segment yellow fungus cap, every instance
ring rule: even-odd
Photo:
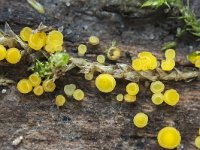
[[[135,59],[133,60],[132,61],[132,68],[137,71],[141,71],[143,67],[142,62],[142,60],[140,59]]]
[[[76,85],[74,84],[68,84],[64,86],[64,91],[67,96],[72,96],[74,92],[76,89]]]
[[[60,45],[47,44],[47,46],[46,44],[44,49],[49,53],[51,53],[51,54],[56,52],[64,50],[62,49],[64,48]]]
[[[45,46],[46,40],[46,33],[44,32],[39,32],[31,34],[28,41],[28,45],[33,49],[38,51],[39,50],[44,46]]]
[[[55,101],[56,106],[58,107],[63,106],[66,100],[64,96],[62,95],[57,95]]]
[[[116,100],[120,102],[123,101],[124,96],[122,95],[124,94],[119,94],[116,96]]]
[[[136,101],[136,96],[134,95],[125,94],[124,96],[124,100],[129,103],[132,103]]]
[[[30,75],[29,78],[28,78],[31,83],[33,87],[40,85],[40,84],[42,80],[38,73],[34,73]]]
[[[56,87],[55,83],[51,80],[48,79],[42,82],[44,83],[42,85],[45,92],[53,92],[54,91]]]
[[[130,95],[137,95],[139,91],[139,87],[137,83],[132,83],[134,82],[130,83],[126,86],[126,92]]]
[[[103,55],[98,55],[97,58],[97,62],[100,62],[98,63],[104,64],[105,62],[105,56]]]
[[[6,58],[6,48],[2,45],[0,45],[0,61]]]
[[[160,146],[167,149],[173,149],[180,145],[181,140],[181,136],[179,131],[175,128],[171,127],[165,127],[159,131],[157,139]]]
[[[11,48],[7,50],[6,54],[6,58],[7,62],[9,62],[11,64],[16,64],[20,61],[22,56],[21,55],[20,49],[19,51],[17,48]]]
[[[162,70],[167,71],[172,71],[170,70],[174,69],[175,65],[175,61],[172,59],[165,59],[167,60],[162,60],[161,65]]]
[[[85,73],[85,75],[84,76],[86,80],[92,80],[93,78],[93,73]]]
[[[146,114],[142,113],[138,113],[134,116],[133,121],[134,125],[139,128],[141,128],[145,127],[148,123],[148,116]]]
[[[54,30],[50,32],[49,33],[46,38],[46,43],[48,46],[48,44],[52,45],[56,45],[59,46],[57,45],[61,46],[63,43],[63,35],[60,31]]]
[[[107,55],[108,59],[113,60],[118,60],[121,56],[121,52],[120,48],[116,47],[113,47],[109,48],[109,49],[107,53]]]
[[[200,148],[200,136],[197,136],[195,139],[195,145],[199,150]]]
[[[99,43],[99,38],[95,36],[90,36],[88,40],[91,45],[98,45]]]
[[[106,93],[112,92],[114,89],[116,85],[116,83],[115,79],[112,75],[108,74],[101,74],[96,78],[95,83],[95,84],[99,91]]]
[[[165,104],[166,102],[167,104],[172,106],[176,105],[179,101],[179,95],[177,91],[173,89],[171,89],[166,91],[165,90],[164,97]]]
[[[78,101],[79,101],[83,100],[85,95],[84,96],[84,92],[80,89],[76,89],[73,94],[73,98]]]
[[[164,97],[162,93],[157,93],[153,94],[151,99],[152,101],[155,105],[159,105],[163,103],[164,99]]]
[[[33,90],[34,94],[38,96],[41,96],[44,92],[44,90],[42,86],[40,85],[36,86],[35,86]]]
[[[32,86],[29,80],[27,79],[23,79],[19,81],[17,85],[17,88],[20,93],[26,94],[32,91]]]
[[[150,86],[150,90],[154,93],[159,93],[163,92],[165,87],[163,83],[160,81],[156,81],[152,82]]]
[[[20,38],[24,41],[28,41],[32,31],[33,30],[29,27],[24,27],[20,32]]]
[[[80,56],[84,56],[87,51],[87,46],[83,44],[80,44],[78,47],[78,55]]]
[[[175,56],[176,54],[174,49],[167,49],[165,52],[165,58],[168,59],[175,59]]]

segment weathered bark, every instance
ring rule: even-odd
[[[1,86],[0,90],[5,89],[8,91],[4,94],[0,93],[0,149],[4,150],[17,149],[55,149],[138,149],[136,150],[145,149],[153,150],[162,149],[158,146],[156,137],[158,132],[162,127],[171,125],[177,128],[181,132],[183,149],[187,150],[191,150],[195,149],[193,142],[197,135],[197,131],[200,126],[200,84],[198,79],[188,83],[184,82],[165,82],[166,89],[175,88],[180,93],[181,99],[177,106],[171,107],[164,104],[160,106],[156,106],[151,103],[151,93],[145,82],[140,82],[140,92],[137,98],[137,102],[132,104],[128,104],[124,102],[120,103],[115,100],[116,93],[125,93],[125,87],[128,82],[124,80],[118,80],[116,90],[110,94],[102,94],[94,87],[94,81],[86,81],[78,69],[73,69],[60,79],[56,81],[57,87],[55,92],[51,94],[45,94],[41,97],[37,97],[32,94],[24,95],[18,93],[16,89],[16,85],[5,86]],[[62,0],[42,1],[46,10],[46,15],[40,15],[29,6],[26,1],[6,0],[0,0],[0,24],[2,28],[7,20],[17,34],[21,28],[25,26],[36,27],[40,22],[57,27],[64,26],[65,42],[66,47],[72,56],[76,56],[75,48],[79,42],[87,40],[88,36],[92,35],[96,35],[100,37],[102,42],[109,45],[113,39],[117,40],[120,46],[123,50],[123,55],[119,62],[122,63],[130,63],[130,57],[140,51],[148,49],[161,59],[163,55],[160,50],[162,43],[176,39],[175,34],[176,27],[183,23],[174,23],[175,19],[170,19],[165,16],[162,9],[157,12],[148,9],[149,13],[140,9],[136,4],[129,5],[128,12],[122,1],[94,0]],[[72,98],[68,98],[65,106],[60,109],[55,108],[53,100],[56,94],[63,94],[63,85],[73,83],[79,88],[84,90],[86,97],[83,102],[76,102]],[[194,37],[188,35],[178,40],[177,57],[178,67],[189,65],[185,57],[189,52],[200,48],[199,43],[195,41]],[[26,71],[29,65],[25,59],[20,64],[13,66],[0,66],[0,73],[17,82],[20,78],[25,78],[31,73]],[[134,126],[132,122],[132,117],[138,112],[145,112],[149,117],[149,123],[147,127],[143,129],[139,129]],[[101,49],[89,49],[86,59],[96,60],[96,55],[101,53]],[[11,145],[13,140],[22,135],[24,138],[21,144],[15,147]],[[200,2],[198,0],[194,0],[192,6],[199,15]]]

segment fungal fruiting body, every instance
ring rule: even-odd
[[[138,54],[138,58],[132,60],[132,68],[137,71],[143,71],[152,70],[156,69],[158,65],[157,60],[157,58],[153,55],[151,54],[153,53],[148,52],[144,51],[146,52],[142,52]]]
[[[107,52],[107,55],[108,59],[113,60],[118,60],[121,56],[121,52],[120,48],[114,46],[113,48],[113,46],[109,48]]]
[[[165,58],[168,59],[175,59],[176,54],[174,49],[167,49],[165,52]]]
[[[98,55],[97,58],[97,62],[100,62],[98,63],[104,64],[105,62],[105,56],[103,55]]]
[[[199,150],[200,148],[200,136],[197,136],[195,139],[195,145]]]
[[[129,103],[132,103],[136,101],[136,96],[134,95],[125,94],[124,96],[124,100]]]
[[[179,131],[176,128],[172,127],[165,127],[161,129],[158,134],[157,139],[160,146],[167,149],[173,149],[180,145],[181,140],[181,136]]]
[[[151,99],[153,103],[153,104],[158,105],[162,104],[164,100],[164,97],[162,93],[157,93],[153,94]]]
[[[156,81],[152,82],[150,86],[150,90],[154,93],[159,93],[163,92],[165,87],[163,83],[160,81]]]
[[[126,86],[126,91],[129,95],[133,95],[133,96],[138,94],[139,90],[139,87],[137,83],[132,83],[134,82],[130,83]]]
[[[80,44],[78,47],[78,56],[84,56],[87,51],[87,46],[84,44]]]
[[[37,51],[40,50],[44,45],[45,47],[46,37],[46,33],[44,32],[37,32],[35,33],[31,33],[29,39],[28,38],[28,43],[29,47],[30,47],[35,50]]]
[[[44,90],[42,86],[40,85],[38,85],[34,87],[33,92],[35,95],[40,96],[44,93]]]
[[[86,80],[92,80],[93,78],[93,73],[85,73],[85,75],[84,76]]]
[[[7,62],[9,62],[11,64],[16,64],[20,61],[22,56],[20,50],[16,48],[11,48],[7,50],[6,54],[6,58]]]
[[[98,37],[96,36],[90,36],[88,40],[90,44],[96,46],[94,45],[98,45],[100,41]]]
[[[148,123],[148,116],[146,114],[142,113],[138,113],[134,116],[133,121],[134,125],[139,128],[141,128],[145,127]]]
[[[31,83],[33,87],[38,86],[39,86],[42,80],[38,73],[34,73],[30,75],[29,78],[28,78]]]
[[[0,61],[6,58],[6,48],[2,45],[0,45]]]
[[[95,84],[98,90],[104,93],[108,93],[113,91],[116,85],[116,83],[115,79],[112,75],[108,74],[102,74],[98,75],[98,76],[95,81]]]
[[[119,94],[116,96],[116,100],[120,102],[123,101],[124,97],[123,94]]]
[[[85,95],[84,96],[84,92],[80,89],[76,89],[73,94],[73,98],[78,101],[79,101],[83,100]]]
[[[32,87],[33,89],[31,82],[27,79],[22,79],[18,82],[17,87],[18,91],[21,93],[26,94],[32,91]]]
[[[194,52],[193,52],[187,56],[187,59],[193,64],[195,64],[195,67],[200,68],[200,51],[196,51]]]
[[[169,105],[173,106],[177,104],[179,101],[179,95],[177,91],[173,89],[169,89],[171,90],[166,90],[164,94],[164,102],[168,104]]]
[[[56,87],[55,83],[51,80],[48,79],[42,82],[44,83],[42,85],[45,92],[53,92],[54,91]]]
[[[32,32],[32,29],[29,27],[24,27],[20,32],[20,38],[24,41],[28,41]]]
[[[175,65],[175,61],[172,59],[165,59],[167,60],[162,60],[161,65],[162,70],[167,71],[172,71],[170,70],[174,69]]]
[[[69,84],[64,86],[64,91],[67,96],[72,96],[74,92],[76,89],[76,85],[74,84]]]
[[[55,101],[56,106],[59,107],[64,105],[66,100],[64,96],[62,95],[57,95]]]

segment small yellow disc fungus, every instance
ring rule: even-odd
[[[6,58],[7,62],[11,63],[9,64],[14,64],[18,63],[21,59],[22,56],[20,50],[19,50],[16,48],[11,48],[7,50],[6,54]]]
[[[42,82],[44,83],[42,85],[45,92],[53,92],[54,91],[56,87],[55,83],[51,80],[48,79]]]
[[[52,45],[60,45],[60,47],[63,43],[63,35],[60,31],[54,30],[50,32],[49,33],[47,36],[46,40],[46,44],[49,45],[49,44]]]
[[[124,94],[119,94],[116,96],[116,100],[121,102],[122,101],[123,101],[124,96],[122,95]]]
[[[17,85],[17,88],[20,93],[26,94],[32,91],[32,87],[31,82],[27,79],[23,79],[19,81]]]
[[[126,86],[126,92],[130,95],[137,95],[139,91],[139,87],[137,83],[132,83],[134,82],[130,83]]]
[[[64,105],[66,100],[64,96],[62,95],[57,95],[55,101],[56,106],[59,107]]]
[[[24,41],[28,41],[32,31],[32,29],[28,27],[24,27],[20,32],[20,38]]]
[[[151,99],[152,101],[155,105],[159,105],[163,103],[164,99],[163,101],[164,97],[162,93],[156,93],[154,94],[153,94]]]
[[[148,116],[146,114],[142,113],[138,113],[134,116],[133,121],[134,125],[139,128],[141,128],[145,127],[148,123]]]
[[[41,81],[41,78],[38,73],[34,73],[30,75],[29,78],[28,78],[31,83],[33,87],[40,85]]]
[[[136,59],[132,60],[132,68],[137,71],[141,71],[143,67],[143,65],[141,59]]]
[[[200,59],[199,59],[195,61],[195,67],[200,68]]]
[[[157,139],[160,146],[167,149],[173,149],[180,145],[181,140],[181,136],[179,131],[175,128],[171,127],[165,127],[161,129],[158,134]]]
[[[174,49],[169,49],[165,51],[165,58],[168,59],[175,59],[175,56],[176,54]]]
[[[84,56],[87,51],[87,46],[83,44],[80,44],[78,47],[78,56]]]
[[[44,93],[44,90],[42,86],[40,85],[38,85],[34,87],[33,91],[35,95],[40,96]]]
[[[0,45],[0,61],[6,58],[6,52],[7,54],[6,49],[3,45]]]
[[[116,82],[114,77],[112,75],[108,74],[101,74],[96,78],[95,83],[95,84],[99,91],[106,93],[108,93],[114,90],[115,86],[116,86]]]
[[[125,94],[124,96],[124,100],[129,103],[135,102],[136,100],[136,96],[134,95]]]
[[[162,60],[161,65],[162,70],[167,71],[172,71],[170,70],[174,69],[175,65],[175,61],[172,59],[165,59],[167,60]]]
[[[94,45],[98,45],[100,41],[98,37],[94,36],[90,36],[88,40],[90,44],[96,46]]]
[[[173,106],[177,104],[179,100],[179,95],[177,91],[173,89],[172,89],[165,91],[164,96],[164,102],[168,104],[169,105]]]
[[[64,48],[60,45],[56,45],[49,44],[45,45],[45,48],[44,49],[49,53],[54,53],[60,51],[64,50],[62,49]]]
[[[92,80],[93,78],[93,73],[86,73],[84,76],[86,80]]]
[[[107,55],[108,59],[113,60],[118,60],[121,56],[121,50],[117,47],[112,47],[108,50]]]
[[[76,89],[73,94],[73,98],[78,101],[80,101],[84,99],[84,92],[80,89]]]
[[[28,45],[33,49],[37,51],[40,50],[44,45],[45,47],[46,39],[46,33],[44,32],[39,32],[31,34],[28,41]]]
[[[154,81],[156,82],[152,82],[150,86],[150,90],[154,93],[159,93],[163,92],[165,87],[163,83],[160,81]]]
[[[76,88],[76,85],[74,84],[69,84],[64,86],[64,91],[67,96],[72,96]]]
[[[197,136],[195,139],[195,145],[199,150],[200,148],[200,136]]]
[[[98,55],[97,58],[97,62],[100,62],[98,63],[104,64],[105,62],[105,56],[103,55]]]

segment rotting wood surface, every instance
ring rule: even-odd
[[[49,150],[62,149],[118,149],[157,150],[162,149],[158,146],[156,137],[159,130],[165,126],[171,125],[180,130],[182,136],[182,140],[180,149],[189,150],[196,150],[193,143],[200,125],[200,84],[198,79],[188,83],[184,82],[166,82],[165,84],[167,89],[174,88],[180,93],[181,99],[177,106],[171,107],[166,105],[156,106],[152,104],[150,99],[151,95],[149,88],[145,88],[146,83],[142,82],[139,84],[141,89],[137,98],[137,102],[132,104],[120,103],[115,100],[116,93],[125,93],[125,87],[128,82],[123,80],[118,80],[116,90],[110,94],[103,94],[98,92],[94,85],[94,81],[86,81],[82,74],[78,74],[79,69],[74,69],[60,79],[56,81],[57,87],[56,91],[52,94],[47,94],[38,98],[32,94],[26,95],[19,94],[14,84],[7,87],[1,86],[0,90],[5,89],[8,91],[4,94],[0,93],[0,149],[4,150],[21,149]],[[130,1],[113,0],[109,1],[105,0],[51,0],[45,0],[41,2],[45,7],[46,11],[46,15],[40,15],[29,6],[25,0],[20,1],[12,0],[0,0],[0,24],[3,29],[5,21],[9,23],[15,32],[19,33],[20,29],[25,26],[36,27],[40,22],[57,27],[64,26],[65,41],[67,49],[71,55],[76,56],[74,51],[75,47],[79,42],[87,40],[88,36],[92,35],[96,35],[100,37],[103,43],[108,44],[114,39],[117,40],[123,50],[123,56],[120,62],[130,64],[130,57],[137,52],[148,49],[161,59],[162,55],[160,49],[162,44],[175,39],[176,27],[180,26],[183,22],[176,22],[175,19],[168,19],[161,9],[158,13],[151,11],[142,11],[137,8],[135,3],[129,7],[125,7],[125,3]],[[54,105],[53,101],[56,94],[62,94],[64,84],[74,83],[79,88],[83,89],[86,95],[85,101],[81,102],[77,102],[69,98],[65,106],[58,110]],[[200,48],[199,44],[192,36],[188,35],[180,39],[177,50],[178,56],[177,61],[178,65],[188,66],[185,56],[190,52]],[[0,74],[12,79],[17,82],[19,79],[27,77],[30,73],[26,71],[28,66],[25,59],[21,63],[15,66],[0,66]],[[132,123],[132,119],[135,114],[140,111],[147,113],[149,117],[149,123],[147,127],[143,129],[137,129]],[[99,48],[98,50],[89,50],[86,57],[91,60],[95,60],[97,54],[101,53]],[[196,14],[199,14],[200,2],[196,0],[191,2],[191,7],[195,9]],[[12,146],[12,141],[20,136],[24,136],[22,142],[17,146]]]

